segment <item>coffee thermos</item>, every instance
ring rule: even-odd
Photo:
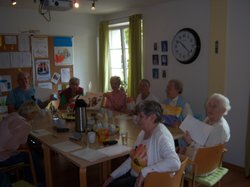
[[[86,111],[87,103],[82,99],[78,99],[77,101],[76,99],[75,106],[75,130],[78,132],[84,132],[86,130],[87,126],[87,115]]]

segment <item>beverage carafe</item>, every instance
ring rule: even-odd
[[[75,105],[75,130],[78,132],[84,132],[86,130],[87,124],[87,115],[86,111],[87,103],[82,99],[78,99],[80,100],[76,100]]]

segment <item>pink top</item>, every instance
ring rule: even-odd
[[[14,113],[10,113],[4,120],[0,122],[0,161],[3,161],[9,158],[9,157],[18,153],[17,150],[21,144],[25,144],[27,141],[28,136],[31,130],[31,126],[23,117],[19,115],[15,112],[12,112]]]
[[[124,91],[122,90],[114,90],[116,91],[109,92],[105,95],[107,99],[106,103],[105,104],[106,107],[112,110],[118,111],[121,112],[125,112],[126,110],[126,95]]]

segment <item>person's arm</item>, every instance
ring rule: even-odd
[[[13,91],[11,91],[7,97],[6,104],[7,105],[8,113],[16,112],[17,111],[15,107],[15,103],[14,105],[15,101],[15,97]]]

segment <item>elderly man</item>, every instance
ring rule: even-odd
[[[35,101],[39,106],[41,108],[45,108],[51,100],[52,96],[47,100],[43,102],[40,100],[35,98],[35,90],[34,88],[30,86],[29,75],[28,73],[23,72],[19,72],[17,78],[18,87],[17,87],[11,91],[7,98],[7,101],[6,101],[8,108],[8,113],[14,112],[18,110],[21,105],[26,101],[31,99]]]

